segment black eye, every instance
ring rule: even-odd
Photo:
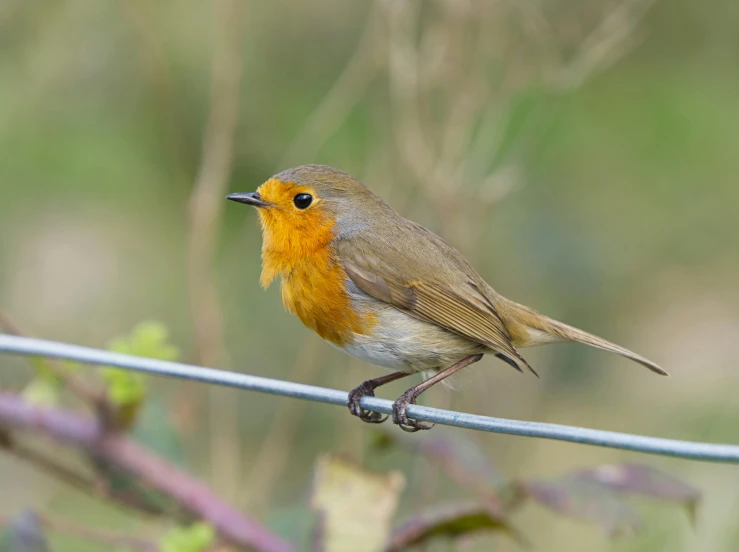
[[[303,210],[310,206],[313,200],[313,196],[305,193],[301,193],[296,195],[293,200],[295,206],[299,209]]]

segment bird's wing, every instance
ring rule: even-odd
[[[421,234],[415,231],[413,240],[403,240],[401,236],[390,236],[384,243],[382,260],[374,253],[375,249],[366,240],[355,235],[349,240],[337,240],[336,253],[347,275],[360,290],[417,318],[437,325],[488,347],[504,360],[521,371],[523,367],[535,372],[513,347],[510,337],[492,302],[483,294],[474,279],[475,274],[459,253],[433,234],[419,226],[413,229],[422,230]],[[373,236],[374,245],[384,236]],[[465,266],[474,276],[468,275]],[[419,247],[419,238],[423,243]]]

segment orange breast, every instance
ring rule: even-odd
[[[355,334],[368,335],[376,321],[372,314],[354,312],[351,299],[345,289],[347,276],[336,259],[331,243],[335,236],[333,218],[321,204],[321,199],[317,198],[311,208],[303,211],[293,208],[292,201],[296,193],[310,193],[315,196],[315,191],[309,187],[285,183],[273,178],[258,188],[261,196],[278,207],[258,210],[263,231],[262,264],[261,284],[266,287],[279,275],[282,279],[282,293],[283,303],[287,310],[297,315],[304,324],[315,331],[323,338],[339,346],[352,342]]]
[[[324,248],[294,266],[290,273],[282,279],[282,297],[285,308],[298,316],[303,323],[325,339],[339,346],[353,342],[354,333],[368,335],[377,320],[371,313],[360,313],[355,311],[345,287],[346,275],[333,256],[330,248]]]

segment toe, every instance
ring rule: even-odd
[[[405,414],[405,405],[396,403],[393,404],[392,411],[392,415],[393,423],[397,425],[404,425],[408,423],[408,420]]]
[[[407,419],[405,423],[398,424],[401,429],[407,432],[413,433],[418,431],[431,429],[435,424],[426,422],[419,421],[412,419]]]
[[[414,427],[418,430],[430,430],[435,424],[433,423],[414,420],[412,420]]]
[[[401,424],[403,423],[397,425],[404,431],[410,433],[414,433],[420,430],[421,429],[415,426],[416,425],[406,424]]]
[[[349,392],[347,405],[351,414],[359,418],[363,421],[369,423],[381,423],[385,421],[387,417],[375,412],[363,409],[360,404],[361,398],[365,396],[375,396],[371,389],[366,389],[364,385],[362,385]]]
[[[347,405],[352,415],[356,416],[361,417],[365,411],[361,408],[360,403],[362,397],[367,396],[373,396],[373,392],[365,390],[363,386],[360,386],[349,392]]]
[[[350,400],[348,407],[352,415],[357,416],[361,416],[364,410],[360,407],[359,403],[359,399],[356,400]]]
[[[406,432],[416,432],[420,430],[426,430],[431,429],[434,425],[433,423],[425,422],[407,418],[406,409],[409,404],[414,404],[414,401],[402,396],[400,399],[393,404],[393,422]]]
[[[363,410],[359,417],[363,421],[367,423],[379,424],[385,422],[388,418],[388,416],[383,416],[382,414],[375,412]]]

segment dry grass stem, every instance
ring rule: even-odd
[[[239,102],[242,67],[241,50],[244,16],[244,2],[237,0],[219,0],[213,3],[214,17],[214,44],[212,58],[210,108],[203,139],[201,162],[190,200],[189,218],[188,265],[189,286],[198,361],[206,366],[229,367],[231,363],[225,347],[224,330],[225,323],[214,274],[215,244],[233,159],[235,135],[239,117]],[[215,387],[209,390],[209,408],[213,483],[218,490],[232,496],[240,478],[241,460],[239,441],[237,396],[233,391]]]

